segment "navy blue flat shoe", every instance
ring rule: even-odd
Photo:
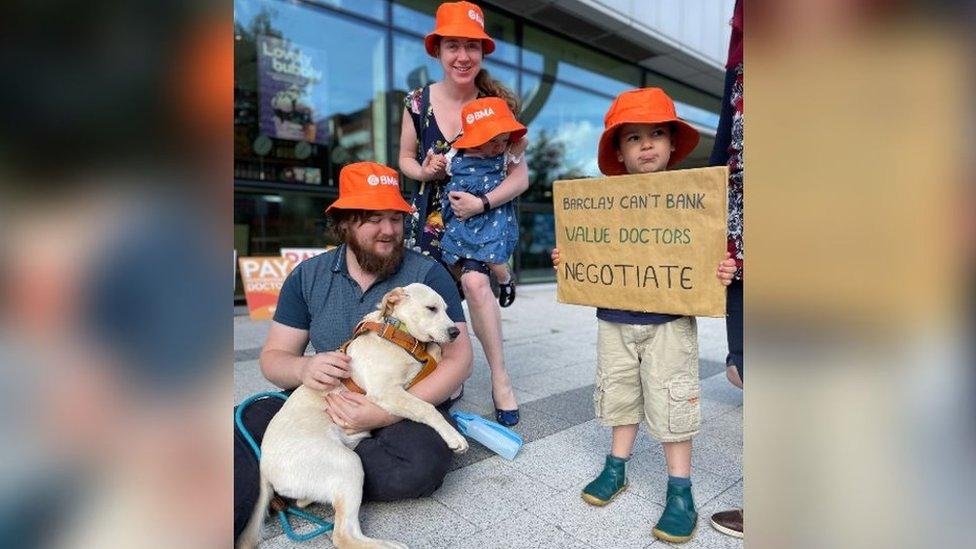
[[[517,425],[520,422],[519,409],[511,410],[502,410],[496,408],[495,411],[496,421],[502,425],[509,427]]]
[[[500,424],[509,427],[513,426],[519,423],[520,419],[519,413],[519,409],[517,408],[513,410],[504,410],[497,408],[497,404],[495,404],[494,398],[492,398],[495,409],[495,413],[496,421]]]

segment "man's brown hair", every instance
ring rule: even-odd
[[[343,209],[335,208],[326,213],[328,224],[333,234],[340,243],[348,243],[350,223],[360,224],[370,215],[370,211],[359,209]]]

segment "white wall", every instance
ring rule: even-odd
[[[691,55],[716,67],[723,68],[726,62],[731,29],[730,24],[734,7],[735,0],[577,0],[582,3],[621,18],[629,19],[632,26],[659,39],[670,42],[685,53]]]

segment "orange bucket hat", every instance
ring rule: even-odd
[[[494,42],[484,30],[484,16],[482,10],[475,4],[464,1],[458,2],[449,2],[441,4],[436,11],[435,30],[425,36],[425,45],[428,55],[436,57],[435,46],[441,37],[459,37],[482,40],[483,45],[483,54],[487,55],[493,52],[495,48]]]
[[[476,147],[481,146],[500,134],[511,132],[510,142],[518,141],[527,132],[526,128],[515,119],[505,100],[497,97],[486,97],[474,100],[464,105],[461,111],[462,127],[463,135],[452,143],[453,147],[459,149]]]
[[[620,126],[627,123],[649,124],[660,123],[670,123],[673,129],[672,140],[675,149],[671,154],[668,164],[669,168],[686,158],[698,144],[700,137],[699,132],[690,125],[677,117],[674,104],[671,98],[660,88],[642,88],[623,92],[614,100],[605,116],[605,129],[599,141],[598,154],[598,162],[601,172],[607,175],[622,175],[627,173],[625,166],[617,157],[616,133]]]
[[[393,210],[412,213],[414,209],[401,197],[398,174],[395,170],[374,162],[359,162],[344,166],[340,171],[339,178],[339,198],[327,208],[326,212],[332,209]]]

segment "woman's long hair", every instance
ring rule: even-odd
[[[487,70],[482,67],[475,78],[475,84],[481,95],[491,97],[498,97],[504,99],[517,119],[520,113],[520,106],[519,97],[500,82],[492,78]]]

